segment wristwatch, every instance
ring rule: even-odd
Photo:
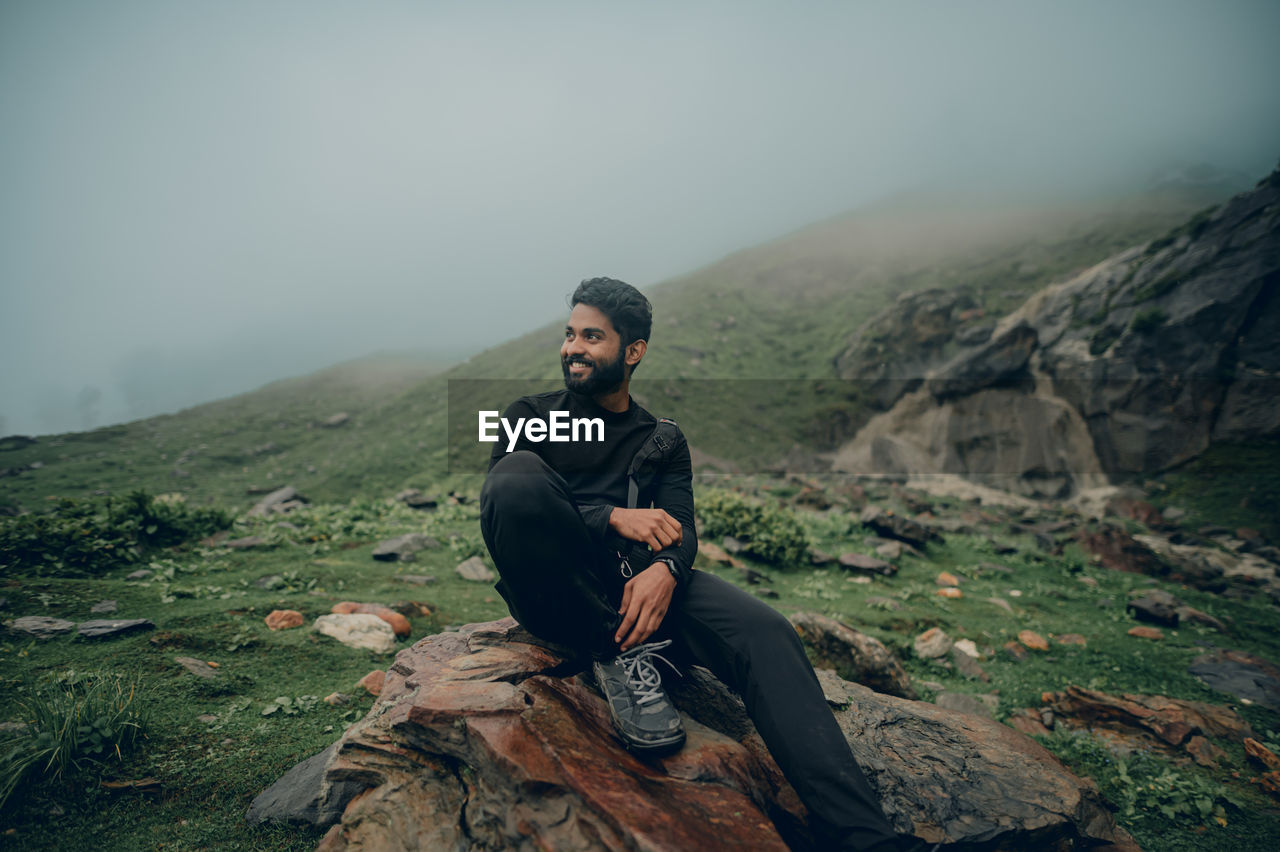
[[[673,560],[668,557],[661,557],[654,560],[653,564],[660,562],[665,563],[674,580],[679,584],[681,580],[680,574]]]

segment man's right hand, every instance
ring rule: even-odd
[[[647,543],[655,553],[668,547],[681,544],[683,536],[680,523],[663,509],[629,509],[617,507],[613,509],[609,518],[609,526],[622,537],[630,540]]]

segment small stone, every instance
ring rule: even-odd
[[[425,549],[436,549],[442,546],[440,542],[430,536],[420,533],[410,533],[386,540],[378,544],[372,553],[373,559],[381,561],[395,561],[408,562],[415,560],[415,554]]]
[[[207,724],[210,724],[217,721],[218,717],[216,715],[208,714],[202,714],[197,717],[197,721]]]
[[[735,537],[726,535],[722,539],[722,545],[724,550],[731,554],[739,554],[744,548],[744,544]]]
[[[1183,605],[1181,601],[1173,595],[1158,589],[1144,590],[1141,595],[1128,603],[1127,608],[1138,620],[1158,624],[1169,627],[1177,627],[1179,622],[1177,608]]]
[[[816,547],[810,547],[808,552],[811,564],[818,566],[827,565],[833,563],[836,559],[834,556]],[[701,551],[702,546],[700,543],[699,547]]]
[[[1014,573],[1012,569],[1001,564],[989,562],[982,562],[977,566],[981,571],[1008,574]]]
[[[1168,522],[1178,522],[1187,516],[1187,511],[1179,507],[1172,506],[1166,508],[1162,513],[1164,520]]]
[[[919,555],[918,551],[903,542],[897,541],[889,541],[879,545],[875,548],[877,555],[886,559],[900,559],[905,553],[911,553],[914,555]]]
[[[954,648],[974,659],[981,659],[981,655],[975,643],[969,639],[961,639],[954,642]]]
[[[75,627],[75,623],[67,620],[43,616],[25,616],[14,620],[8,625],[11,631],[30,635],[38,639],[46,639],[58,635],[68,633]]]
[[[1138,626],[1130,629],[1127,633],[1131,636],[1153,640],[1162,640],[1164,636],[1163,632],[1156,628],[1142,626]]]
[[[1046,736],[1051,733],[1050,729],[1044,725],[1038,713],[1028,708],[1022,708],[1011,713],[1007,720],[1008,724],[1024,734]]]
[[[1256,763],[1266,769],[1275,770],[1280,770],[1280,758],[1264,745],[1253,738],[1245,737],[1243,743],[1247,756]]]
[[[207,662],[193,658],[187,657],[175,657],[175,661],[188,671],[200,678],[209,679],[215,677],[217,673]]]
[[[958,672],[965,677],[990,683],[990,675],[981,667],[976,659],[960,649],[958,645],[952,648],[951,659]]]
[[[1091,577],[1082,575],[1077,578],[1078,582],[1083,584],[1090,588],[1096,589],[1100,586],[1097,580]]]
[[[254,586],[261,589],[271,590],[285,584],[284,577],[279,574],[263,575],[254,582]]]
[[[1008,612],[1012,613],[1012,608],[1009,602],[999,597],[991,597],[984,600],[1003,609]]]
[[[348,695],[338,692],[333,692],[325,697],[323,701],[332,706],[344,706],[352,702],[352,697]]]
[[[699,542],[698,550],[698,554],[705,557],[712,562],[725,565],[730,564],[731,557],[724,549],[713,543],[709,542]]]
[[[933,659],[942,657],[949,652],[953,644],[951,638],[939,628],[933,627],[918,636],[913,640],[913,649],[917,657],[923,659]]]
[[[994,718],[994,713],[987,703],[975,696],[959,693],[945,692],[937,696],[934,702],[936,705],[952,711],[985,717],[989,719]]]
[[[1012,589],[1008,591],[1008,596],[1017,598],[1022,596],[1022,591],[1016,589]]]
[[[1062,644],[1082,646],[1087,646],[1087,640],[1083,635],[1072,633],[1057,636],[1055,640]]]
[[[1021,662],[1029,659],[1029,652],[1022,645],[1015,641],[1011,641],[1003,644],[1003,650],[1016,662]]]
[[[473,556],[456,566],[455,571],[464,579],[477,582],[492,582],[495,578],[494,572],[487,567],[479,556]]]
[[[331,614],[318,617],[313,623],[313,628],[318,632],[331,637],[349,647],[369,650],[379,653],[392,653],[395,649],[395,635],[391,626],[378,616],[366,613],[355,613],[351,614]]]
[[[281,630],[294,628],[302,626],[305,622],[303,615],[295,610],[273,610],[264,620],[267,627],[272,630]]]
[[[1180,622],[1200,624],[1211,628],[1220,632],[1226,632],[1226,627],[1222,622],[1210,615],[1186,605],[1177,608],[1176,613]]]
[[[867,605],[891,611],[896,611],[901,610],[902,606],[901,602],[895,599],[881,596],[870,596],[864,601]]]
[[[384,670],[378,669],[370,672],[363,677],[358,681],[357,686],[362,688],[374,696],[380,695],[384,685],[386,673]]]
[[[759,597],[769,599],[777,599],[781,597],[776,590],[769,588],[760,588],[755,591],[755,594]]]
[[[266,544],[266,540],[260,536],[255,535],[224,541],[221,546],[228,548],[244,550],[262,546]]]
[[[1199,766],[1215,768],[1226,755],[1225,751],[1212,743],[1203,736],[1197,735],[1192,737],[1185,743],[1185,748]]]
[[[840,554],[839,561],[840,565],[853,570],[876,573],[887,576],[894,575],[898,571],[892,564],[880,559],[855,552]]]
[[[378,604],[369,604],[344,601],[333,605],[330,612],[338,614],[365,613],[374,615],[386,622],[398,637],[405,637],[411,633],[411,626],[407,618],[402,614],[384,605]]]
[[[938,595],[946,598],[955,599],[963,598],[963,593],[959,588],[953,587],[945,587],[937,590]]]
[[[1030,650],[1043,651],[1048,651],[1049,647],[1047,642],[1043,637],[1031,630],[1023,630],[1018,633],[1018,639],[1024,646]]]
[[[955,575],[949,572],[940,572],[935,579],[935,584],[939,586],[959,586],[962,581]]]
[[[416,585],[427,585],[434,584],[436,580],[435,576],[425,575],[400,575],[394,578],[401,582]]]
[[[122,635],[142,630],[154,629],[155,625],[149,619],[104,619],[81,622],[77,627],[77,632],[79,636],[87,638],[103,638]]]
[[[90,613],[111,613],[116,611],[118,607],[116,600],[103,600],[91,606]]]

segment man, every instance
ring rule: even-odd
[[[888,850],[913,847],[914,838],[899,838],[888,823],[835,722],[794,629],[782,615],[729,582],[692,568],[697,549],[689,449],[673,422],[664,421],[658,462],[635,477],[636,500],[630,506],[631,462],[654,434],[659,422],[629,397],[629,380],[646,353],[651,327],[651,304],[637,290],[618,280],[598,278],[584,281],[573,294],[560,354],[566,390],[525,397],[509,405],[503,419],[548,418],[553,410],[604,421],[603,440],[570,442],[533,441],[526,431],[511,449],[502,441],[495,446],[481,497],[481,530],[501,577],[497,585],[513,616],[533,634],[589,655],[620,737],[635,752],[657,752],[679,747],[685,739],[679,715],[661,687],[660,651],[667,648],[706,667],[739,694],[770,752],[809,810],[811,826],[824,848]]]

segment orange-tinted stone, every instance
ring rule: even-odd
[[[958,599],[963,597],[963,593],[960,589],[953,586],[948,586],[937,590],[937,594],[940,596],[953,599]]]
[[[1162,640],[1164,636],[1163,632],[1156,628],[1141,626],[1131,628],[1128,632],[1128,635],[1140,638],[1155,640]]]
[[[1048,651],[1049,647],[1047,641],[1041,636],[1033,631],[1027,630],[1019,631],[1018,639],[1024,646],[1031,650],[1042,651]]]
[[[264,620],[269,629],[274,630],[280,630],[294,628],[301,626],[304,622],[304,618],[300,612],[293,610],[273,610]]]
[[[375,696],[379,695],[382,691],[385,680],[386,673],[382,670],[375,670],[370,672],[358,681],[357,686],[362,687],[371,694]]]

